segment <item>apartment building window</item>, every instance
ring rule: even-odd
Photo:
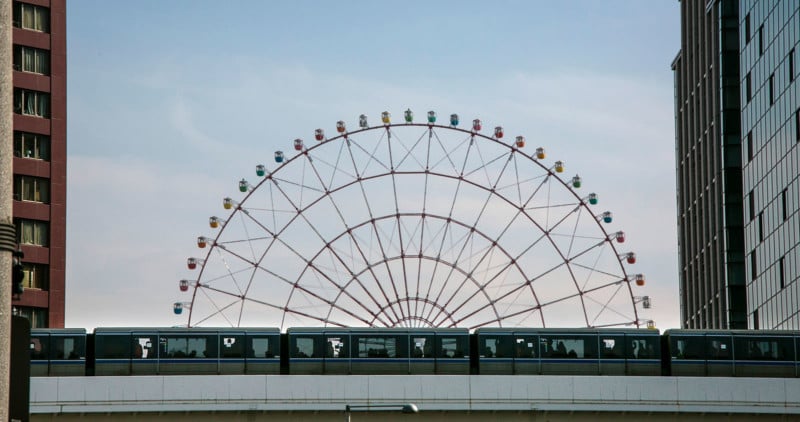
[[[17,157],[21,157],[35,159],[46,160],[50,160],[50,138],[45,135],[34,134],[25,132],[15,131],[14,134],[14,155]]]
[[[26,29],[44,32],[49,32],[49,8],[23,3],[15,2],[14,5],[13,16],[14,26],[20,27]]]
[[[789,78],[790,82],[794,80],[794,75],[795,71],[794,66],[794,58],[795,48],[791,49],[788,55],[788,68]]]
[[[48,93],[17,88],[14,88],[14,108],[15,113],[46,118],[49,118],[49,110],[50,96]]]
[[[30,321],[31,328],[44,328],[48,326],[48,314],[47,309],[43,308],[25,307],[14,307],[14,314],[20,316],[24,317]]]
[[[49,244],[49,224],[45,221],[32,220],[17,218],[15,222],[17,233],[17,242],[23,244],[47,247]]]
[[[769,101],[770,105],[774,105],[774,73],[770,75],[769,80]]]
[[[29,47],[14,45],[14,69],[20,71],[35,73],[45,75],[50,75],[50,51]]]
[[[752,131],[749,131],[747,135],[747,144],[746,146],[747,150],[748,162],[752,160],[753,158],[753,138]]]
[[[787,195],[787,190],[789,190],[785,188],[782,192],[781,196],[782,208],[782,218],[784,221],[788,219]]]
[[[14,199],[21,201],[29,201],[43,203],[49,203],[49,188],[50,182],[48,179],[31,176],[15,175],[14,178]]]
[[[47,265],[42,264],[22,263],[24,275],[23,282],[23,287],[31,289],[48,290],[49,286],[49,269]]]
[[[751,23],[750,14],[748,13],[745,18],[745,44],[749,44],[751,37]]]
[[[797,109],[795,113],[795,132],[796,142],[800,142],[800,109]]]
[[[745,88],[746,90],[746,102],[748,102],[749,103],[752,97],[751,75],[749,71],[746,76]]]

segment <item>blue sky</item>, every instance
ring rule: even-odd
[[[573,1],[424,2],[312,1],[280,2],[143,1],[135,2],[78,1],[68,3],[68,133],[67,326],[91,328],[104,325],[177,325],[186,321],[171,314],[171,304],[180,297],[176,281],[187,276],[184,259],[197,253],[195,237],[206,232],[208,215],[221,214],[220,199],[236,193],[236,181],[251,174],[255,164],[268,161],[275,149],[291,150],[290,141],[323,126],[331,134],[338,119],[353,123],[361,112],[376,120],[383,109],[399,118],[407,107],[421,115],[430,108],[444,116],[453,112],[503,125],[508,131],[525,133],[529,143],[545,146],[550,154],[566,161],[604,200],[603,205],[615,213],[615,228],[628,232],[626,247],[636,251],[640,260],[631,272],[645,272],[649,281],[642,293],[652,296],[654,307],[645,314],[663,328],[679,326],[675,196],[673,76],[669,66],[680,47],[678,1]]]

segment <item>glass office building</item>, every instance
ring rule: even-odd
[[[800,87],[795,80],[799,75],[795,65],[800,37],[800,2],[793,0],[769,1],[727,0],[685,1],[681,2],[681,50],[674,62],[676,114],[676,158],[680,278],[682,325],[687,328],[800,328],[800,298],[798,288],[800,230],[797,211],[800,207]]]

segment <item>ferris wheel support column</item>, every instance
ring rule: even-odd
[[[13,132],[12,37],[12,0],[0,0],[0,140],[2,138],[0,156],[0,224],[13,226],[12,215],[12,198]],[[11,337],[11,302],[12,250],[2,246],[6,243],[0,238],[0,335],[0,421],[9,421],[10,365]],[[12,243],[16,240],[11,238]]]

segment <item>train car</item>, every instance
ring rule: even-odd
[[[754,330],[697,330],[671,329],[664,332],[664,336],[669,358],[669,365],[672,376],[726,376],[749,377],[800,377],[800,331]]]
[[[280,372],[280,331],[276,328],[97,328],[94,333],[95,375],[149,375],[190,374],[276,374]]]
[[[81,376],[85,374],[86,366],[86,329],[41,329],[37,328],[31,330],[30,341],[30,375],[35,377],[48,376]]]
[[[657,330],[627,329],[592,329],[588,328],[572,329],[543,328],[539,329],[512,328],[480,328],[475,331],[476,340],[473,353],[477,354],[478,374],[597,375],[661,375],[660,335]]]
[[[380,328],[288,328],[287,337],[289,356],[288,365],[290,374],[469,374],[469,334],[467,329],[432,329]]]

